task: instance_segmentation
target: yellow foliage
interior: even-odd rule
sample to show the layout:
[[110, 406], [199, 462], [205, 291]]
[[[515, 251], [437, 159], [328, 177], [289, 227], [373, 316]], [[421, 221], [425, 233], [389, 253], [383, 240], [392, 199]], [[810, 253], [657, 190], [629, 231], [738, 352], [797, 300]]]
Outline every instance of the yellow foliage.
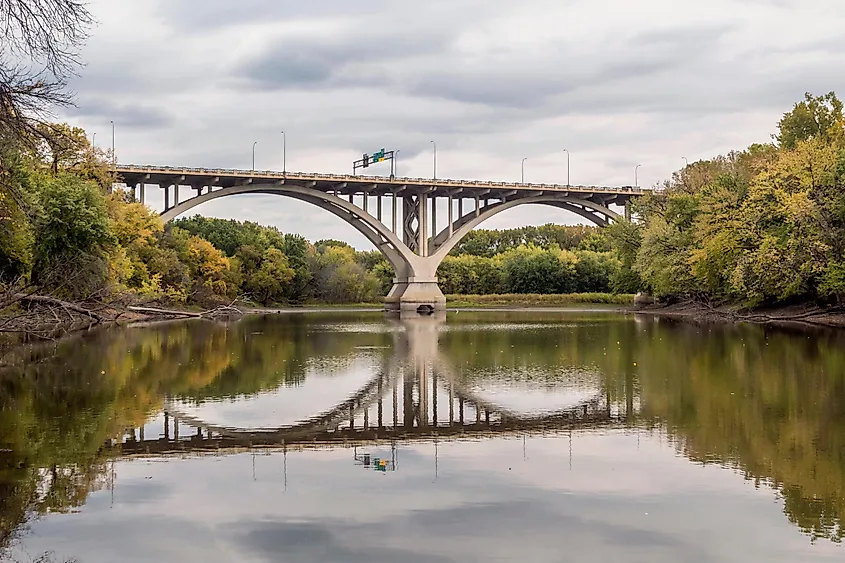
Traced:
[[113, 284], [120, 286], [126, 285], [127, 280], [131, 277], [134, 268], [132, 262], [128, 256], [125, 248], [121, 246], [117, 246], [110, 251], [108, 260], [109, 268], [109, 281]]
[[126, 246], [137, 243], [151, 243], [154, 234], [163, 231], [163, 224], [160, 218], [151, 209], [140, 203], [129, 203], [124, 200], [121, 194], [111, 193], [107, 199], [107, 206], [112, 232], [121, 245]]

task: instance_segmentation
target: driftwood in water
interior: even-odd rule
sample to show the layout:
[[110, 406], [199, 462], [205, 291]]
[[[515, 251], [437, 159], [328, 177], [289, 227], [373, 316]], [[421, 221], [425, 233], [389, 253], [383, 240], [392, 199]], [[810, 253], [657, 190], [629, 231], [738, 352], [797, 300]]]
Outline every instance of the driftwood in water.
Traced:
[[173, 316], [193, 318], [200, 318], [202, 313], [185, 311], [171, 310], [150, 307], [130, 306], [126, 308], [133, 312], [145, 313], [157, 315]]
[[131, 306], [126, 309], [134, 312], [165, 316], [184, 318], [202, 318], [211, 319], [237, 317], [243, 316], [243, 312], [234, 306], [220, 306], [206, 311], [196, 312], [173, 310], [149, 307]]

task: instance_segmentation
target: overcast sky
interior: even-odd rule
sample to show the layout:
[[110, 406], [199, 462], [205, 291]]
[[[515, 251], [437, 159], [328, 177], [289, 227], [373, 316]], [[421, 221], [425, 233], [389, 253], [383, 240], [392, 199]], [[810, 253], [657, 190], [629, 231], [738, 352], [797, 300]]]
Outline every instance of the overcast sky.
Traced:
[[[115, 120], [117, 157], [121, 163], [250, 168], [255, 140], [257, 169], [281, 169], [282, 129], [287, 133], [287, 170], [348, 174], [353, 160], [381, 148], [399, 149], [399, 175], [431, 176], [433, 139], [437, 143], [438, 177], [519, 181], [522, 157], [528, 182], [566, 182], [566, 148], [571, 152], [571, 179], [574, 184], [631, 185], [639, 163], [639, 185], [659, 183], [683, 164], [769, 139], [780, 116], [806, 92], [843, 91], [845, 2], [838, 0], [522, 0], [345, 1], [241, 0], [92, 0], [90, 6], [98, 22], [82, 55], [87, 64], [74, 84], [79, 106], [60, 117], [95, 134], [97, 146], [111, 146], [110, 120]], [[370, 245], [342, 220], [306, 204], [273, 196], [240, 196], [216, 200], [192, 211], [212, 216], [254, 220], [314, 239], [340, 237], [364, 249]], [[541, 206], [527, 206], [504, 212], [483, 226], [497, 228], [550, 222], [577, 223], [575, 215]], [[149, 203], [161, 206], [161, 191], [150, 189]]]

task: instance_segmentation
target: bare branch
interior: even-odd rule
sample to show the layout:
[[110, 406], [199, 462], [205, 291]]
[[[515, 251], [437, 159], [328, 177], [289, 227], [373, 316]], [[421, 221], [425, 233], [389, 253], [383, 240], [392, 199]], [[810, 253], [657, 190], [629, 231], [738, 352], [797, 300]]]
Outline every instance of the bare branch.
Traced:
[[93, 17], [87, 9], [85, 3], [75, 0], [0, 0], [0, 26], [7, 54], [41, 65], [60, 82], [72, 74], [79, 65], [78, 50], [84, 43], [88, 36], [88, 29], [93, 22]]
[[40, 136], [36, 126], [48, 116], [51, 107], [71, 105], [74, 95], [66, 89], [67, 81], [80, 65], [78, 51], [88, 37], [88, 29], [94, 20], [83, 2], [76, 0], [0, 0], [0, 31], [4, 40], [0, 44], [0, 136], [20, 141], [31, 146]]

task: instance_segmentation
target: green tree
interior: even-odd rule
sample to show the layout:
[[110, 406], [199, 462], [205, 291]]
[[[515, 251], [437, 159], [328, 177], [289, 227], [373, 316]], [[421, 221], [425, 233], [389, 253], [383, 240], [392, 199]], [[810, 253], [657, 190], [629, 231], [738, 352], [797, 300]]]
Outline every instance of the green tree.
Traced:
[[265, 306], [285, 300], [287, 286], [295, 276], [295, 272], [288, 264], [287, 258], [280, 250], [271, 247], [265, 251], [259, 268], [250, 274], [245, 280], [244, 289]]
[[845, 120], [843, 120], [843, 104], [833, 92], [820, 96], [814, 96], [807, 92], [803, 101], [796, 103], [791, 111], [784, 114], [778, 125], [778, 133], [775, 138], [781, 147], [788, 150], [795, 148], [799, 142], [814, 139], [818, 139], [824, 142], [836, 141], [841, 142], [845, 136]]

